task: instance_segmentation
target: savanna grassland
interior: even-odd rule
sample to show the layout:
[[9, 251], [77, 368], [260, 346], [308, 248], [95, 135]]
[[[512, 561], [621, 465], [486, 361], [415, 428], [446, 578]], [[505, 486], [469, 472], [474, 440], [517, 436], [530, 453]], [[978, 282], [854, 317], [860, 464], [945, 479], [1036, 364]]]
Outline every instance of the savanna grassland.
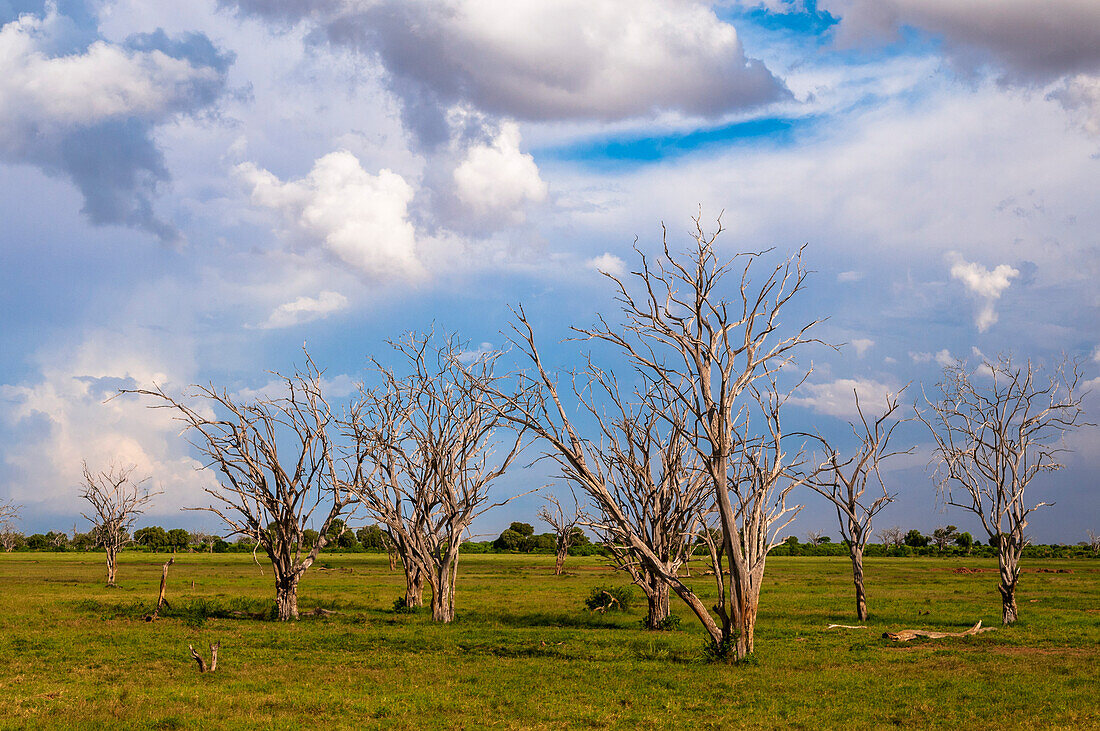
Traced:
[[[454, 624], [434, 625], [429, 613], [397, 614], [391, 607], [405, 586], [400, 571], [390, 573], [384, 555], [325, 554], [300, 585], [300, 608], [330, 608], [335, 614], [283, 624], [259, 618], [272, 604], [271, 575], [242, 554], [178, 554], [168, 580], [169, 610], [156, 622], [142, 621], [154, 606], [164, 555], [124, 552], [119, 569], [120, 588], [106, 589], [101, 555], [72, 553], [0, 553], [0, 727], [5, 728], [598, 728], [1100, 728], [1100, 562], [1083, 559], [1026, 562], [1019, 589], [1020, 622], [972, 637], [894, 643], [881, 638], [883, 630], [918, 628], [958, 631], [978, 621], [995, 625], [1001, 613], [995, 573], [955, 573], [959, 567], [994, 569], [993, 559], [867, 559], [870, 615], [867, 629], [826, 629], [828, 623], [854, 624], [849, 564], [844, 558], [778, 557], [769, 560], [752, 662], [735, 666], [704, 661], [702, 631], [674, 598], [673, 611], [684, 618], [679, 630], [654, 634], [641, 629], [644, 600], [627, 612], [602, 615], [584, 610], [584, 599], [595, 586], [626, 583], [596, 558], [570, 558], [564, 576], [553, 577], [553, 556], [479, 555], [462, 558]], [[187, 648], [192, 643], [207, 656], [214, 641], [221, 641], [218, 670], [200, 676]], [[713, 591], [709, 576], [692, 579], [696, 590]]]

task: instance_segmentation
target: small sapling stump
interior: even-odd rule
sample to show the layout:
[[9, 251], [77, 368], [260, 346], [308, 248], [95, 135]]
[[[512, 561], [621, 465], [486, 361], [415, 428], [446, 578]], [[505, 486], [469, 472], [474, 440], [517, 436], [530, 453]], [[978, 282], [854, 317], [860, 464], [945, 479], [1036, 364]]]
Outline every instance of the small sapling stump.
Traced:
[[210, 645], [211, 657], [209, 666], [208, 667], [201, 655], [189, 643], [189, 649], [191, 657], [197, 662], [200, 674], [207, 672], [213, 672], [217, 669], [218, 651], [220, 647], [220, 642]]
[[171, 608], [166, 598], [166, 584], [169, 567], [174, 563], [174, 557], [168, 560], [162, 567], [162, 573], [157, 604], [153, 614], [145, 616], [145, 621], [153, 621], [159, 619], [159, 613], [163, 607]]

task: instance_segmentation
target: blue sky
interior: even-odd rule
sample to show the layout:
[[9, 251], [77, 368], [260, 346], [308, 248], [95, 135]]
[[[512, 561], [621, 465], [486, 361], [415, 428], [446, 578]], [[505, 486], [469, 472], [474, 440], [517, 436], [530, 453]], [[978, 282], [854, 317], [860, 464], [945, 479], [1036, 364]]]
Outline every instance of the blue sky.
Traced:
[[[211, 481], [166, 416], [125, 398], [102, 403], [118, 385], [217, 383], [242, 394], [268, 383], [266, 371], [292, 369], [305, 342], [340, 394], [364, 375], [368, 356], [386, 357], [385, 339], [435, 326], [499, 348], [512, 305], [524, 304], [557, 368], [578, 364], [578, 345], [558, 341], [600, 312], [613, 313], [611, 291], [596, 269], [629, 270], [634, 239], [652, 251], [664, 221], [673, 239], [686, 241], [693, 215], [723, 219], [726, 253], [774, 247], [778, 256], [804, 245], [813, 276], [790, 321], [827, 316], [821, 335], [845, 348], [804, 353], [815, 369], [789, 419], [832, 436], [845, 433], [853, 387], [868, 401], [911, 382], [910, 395], [934, 386], [944, 361], [1007, 352], [1048, 362], [1064, 354], [1082, 359], [1086, 380], [1100, 386], [1100, 247], [1100, 7], [1094, 1], [949, 0], [534, 0], [520, 4], [504, 0], [198, 0], [186, 4], [132, 0], [0, 1], [0, 497], [23, 505], [23, 530], [69, 529], [77, 518], [80, 463], [135, 462], [163, 493], [143, 523], [217, 528], [204, 514], [182, 513]], [[1056, 501], [1030, 525], [1035, 539], [1076, 542], [1100, 527], [1100, 437], [1094, 428], [1071, 436], [1065, 469], [1035, 485], [1035, 499]], [[930, 439], [912, 424], [902, 434], [917, 450], [888, 472], [899, 498], [879, 523], [930, 530], [947, 522], [976, 530], [965, 514], [941, 511], [926, 468]], [[540, 498], [531, 495], [481, 519], [476, 532], [493, 535], [515, 518], [532, 522]], [[836, 531], [830, 509], [809, 495], [792, 532]], [[549, 481], [545, 469], [510, 473], [497, 488], [501, 495]], [[1085, 402], [1096, 422], [1097, 396]]]

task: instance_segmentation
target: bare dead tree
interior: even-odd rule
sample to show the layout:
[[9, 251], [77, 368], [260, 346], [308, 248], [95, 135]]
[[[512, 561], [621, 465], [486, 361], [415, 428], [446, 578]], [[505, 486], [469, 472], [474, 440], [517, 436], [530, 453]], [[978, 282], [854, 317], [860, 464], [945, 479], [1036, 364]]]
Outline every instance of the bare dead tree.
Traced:
[[582, 519], [584, 514], [576, 499], [575, 494], [571, 491], [573, 502], [573, 508], [567, 511], [556, 496], [552, 494], [545, 496], [546, 504], [540, 507], [536, 512], [536, 517], [552, 527], [555, 537], [556, 560], [555, 565], [555, 575], [561, 575], [568, 552], [577, 538], [578, 524]]
[[806, 535], [808, 543], [813, 546], [816, 547], [820, 545], [824, 542], [825, 536], [824, 532], [817, 530], [808, 530]]
[[[506, 436], [501, 411], [507, 407], [490, 399], [474, 399], [462, 384], [467, 378], [485, 386], [494, 382], [493, 367], [499, 354], [480, 355], [463, 365], [464, 348], [457, 338], [412, 334], [392, 344], [409, 366], [409, 374], [403, 378], [376, 362], [383, 385], [363, 392], [343, 427], [354, 441], [357, 461], [374, 465], [377, 472], [351, 484], [366, 511], [384, 527], [400, 555], [406, 574], [406, 605], [421, 605], [423, 583], [430, 585], [433, 620], [443, 622], [453, 621], [460, 545], [472, 522], [480, 515], [513, 499], [490, 503], [490, 485], [510, 467], [523, 445], [522, 429]], [[493, 449], [502, 443], [501, 457]]]
[[[600, 515], [599, 521], [587, 520], [584, 524], [596, 530], [610, 549], [617, 568], [627, 572], [646, 595], [649, 610], [644, 622], [649, 630], [665, 629], [670, 612], [668, 576], [678, 577], [680, 568], [688, 562], [699, 530], [705, 526], [707, 514], [713, 510], [713, 497], [702, 472], [696, 466], [683, 411], [676, 411], [672, 400], [656, 393], [634, 394], [634, 403], [625, 403], [614, 377], [588, 364], [589, 391], [602, 394], [603, 410], [595, 405], [597, 399], [575, 394], [599, 423], [602, 434], [599, 444], [592, 447], [591, 455], [600, 468], [611, 502], [602, 495], [594, 495]], [[634, 547], [638, 540], [648, 548], [651, 559]], [[568, 477], [577, 478], [567, 461], [563, 466]], [[663, 408], [660, 413], [652, 407], [659, 402]]]
[[877, 535], [883, 546], [888, 547], [899, 547], [904, 544], [904, 531], [897, 525], [877, 531]]
[[[572, 416], [575, 410], [566, 407], [559, 393], [557, 380], [544, 367], [531, 325], [520, 307], [514, 312], [516, 320], [510, 342], [530, 360], [532, 371], [514, 374], [520, 385], [515, 392], [505, 392], [495, 383], [469, 379], [467, 389], [479, 399], [499, 404], [501, 417], [522, 429], [528, 430], [548, 445], [547, 456], [559, 464], [565, 477], [578, 485], [588, 495], [600, 517], [586, 522], [588, 526], [605, 533], [605, 544], [613, 545], [620, 556], [628, 559], [623, 568], [636, 564], [649, 576], [642, 588], [660, 581], [679, 596], [697, 616], [712, 636], [719, 632], [705, 604], [681, 578], [667, 560], [661, 543], [653, 542], [632, 518], [634, 512], [626, 503], [632, 498], [619, 493], [631, 491], [635, 485], [631, 480], [615, 481], [608, 473], [610, 460], [601, 453], [600, 443], [583, 437]], [[601, 437], [607, 442], [620, 439], [623, 430], [603, 416], [594, 402], [586, 401], [575, 376], [571, 393], [601, 425]], [[599, 387], [601, 373], [591, 366], [584, 380]], [[618, 396], [618, 388], [611, 376], [606, 376], [604, 390]], [[623, 400], [612, 398], [612, 402], [623, 406], [619, 416], [631, 415]], [[661, 531], [660, 541], [669, 541], [670, 531]], [[622, 442], [622, 449], [629, 449], [628, 442]], [[628, 425], [626, 435], [634, 433]]]
[[[846, 460], [822, 436], [817, 436], [826, 451], [825, 468], [807, 485], [830, 501], [836, 510], [842, 538], [847, 542], [855, 586], [857, 618], [861, 621], [868, 619], [863, 564], [864, 552], [872, 530], [872, 521], [879, 512], [895, 499], [896, 493], [892, 494], [887, 490], [880, 471], [883, 462], [899, 454], [910, 454], [914, 448], [892, 452], [890, 444], [894, 431], [901, 422], [893, 416], [898, 410], [899, 395], [887, 394], [884, 413], [869, 421], [859, 402], [859, 395], [855, 392], [855, 403], [860, 423], [850, 425], [858, 445]], [[869, 483], [876, 487], [868, 494]]]
[[[774, 376], [802, 345], [818, 341], [808, 335], [816, 320], [780, 335], [780, 312], [804, 288], [807, 272], [802, 263], [802, 250], [778, 264], [753, 283], [753, 265], [762, 261], [760, 253], [741, 253], [725, 261], [717, 252], [716, 241], [723, 231], [720, 219], [714, 232], [706, 233], [697, 217], [692, 245], [685, 254], [672, 253], [665, 232], [662, 256], [652, 263], [639, 251], [641, 267], [628, 279], [607, 275], [616, 285], [624, 320], [618, 327], [601, 318], [598, 327], [582, 331], [583, 336], [612, 344], [622, 351], [646, 380], [663, 385], [682, 406], [693, 428], [692, 443], [714, 489], [723, 541], [729, 594], [723, 598], [733, 625], [719, 632], [718, 647], [732, 647], [737, 659], [752, 652], [756, 605], [751, 597], [758, 595], [760, 574], [743, 550], [738, 511], [734, 508], [731, 475], [737, 471], [736, 458], [753, 453], [743, 449], [741, 397], [756, 379]], [[731, 271], [740, 284], [731, 298], [723, 290]], [[756, 479], [755, 484], [766, 491], [775, 487], [775, 481]]]
[[[276, 614], [279, 620], [298, 619], [297, 590], [302, 576], [333, 537], [328, 535], [331, 523], [354, 507], [355, 495], [347, 489], [350, 482], [362, 479], [363, 463], [341, 458], [334, 443], [335, 417], [322, 392], [322, 373], [306, 352], [306, 365], [289, 376], [273, 374], [281, 383], [284, 395], [242, 400], [212, 386], [193, 386], [187, 401], [169, 395], [160, 388], [131, 391], [154, 399], [153, 407], [173, 410], [188, 432], [197, 435], [191, 443], [221, 475], [219, 486], [205, 490], [215, 500], [211, 505], [187, 509], [213, 512], [230, 528], [229, 536], [249, 537], [268, 556], [274, 573]], [[303, 534], [318, 508], [324, 516], [317, 541], [310, 546], [303, 543]]]
[[1095, 553], [1100, 553], [1100, 535], [1090, 530], [1086, 531], [1088, 539], [1086, 545]]
[[1015, 594], [1020, 572], [1019, 559], [1028, 540], [1024, 533], [1030, 513], [1053, 503], [1026, 501], [1026, 491], [1037, 475], [1061, 469], [1062, 438], [1069, 431], [1088, 424], [1083, 420], [1082, 395], [1076, 392], [1080, 379], [1078, 363], [1063, 363], [1044, 379], [1029, 359], [1019, 366], [1009, 356], [1003, 355], [994, 360], [985, 360], [973, 375], [962, 362], [945, 367], [936, 401], [926, 400], [927, 408], [916, 413], [935, 439], [936, 480], [944, 503], [975, 513], [993, 544], [997, 546], [1003, 624], [1011, 624], [1018, 616]]
[[0, 547], [6, 552], [12, 552], [18, 544], [21, 536], [17, 529], [16, 525], [20, 518], [20, 511], [22, 507], [9, 500], [0, 504]]
[[[781, 392], [775, 379], [769, 375], [762, 388], [753, 381], [746, 389], [753, 399], [764, 427], [754, 431], [753, 410], [746, 409], [736, 432], [737, 451], [731, 455], [727, 483], [735, 536], [727, 536], [727, 526], [720, 521], [721, 542], [714, 540], [720, 532], [708, 530], [702, 533], [709, 550], [720, 599], [714, 608], [722, 622], [722, 637], [715, 647], [720, 652], [728, 647], [740, 659], [754, 652], [754, 631], [767, 554], [782, 542], [780, 535], [794, 520], [803, 505], [788, 505], [790, 492], [814, 478], [821, 466], [806, 470], [806, 459], [801, 448], [792, 455], [786, 451], [780, 417], [782, 408], [794, 391]], [[737, 563], [728, 557], [728, 543], [734, 539], [746, 576], [739, 579]]]
[[106, 471], [93, 472], [85, 461], [82, 466], [83, 481], [80, 496], [92, 506], [88, 513], [81, 513], [93, 526], [92, 531], [96, 544], [102, 546], [106, 552], [107, 586], [116, 586], [117, 554], [130, 540], [130, 530], [153, 497], [161, 492], [151, 492], [143, 486], [149, 478], [137, 479], [132, 478], [137, 465], [112, 465]]

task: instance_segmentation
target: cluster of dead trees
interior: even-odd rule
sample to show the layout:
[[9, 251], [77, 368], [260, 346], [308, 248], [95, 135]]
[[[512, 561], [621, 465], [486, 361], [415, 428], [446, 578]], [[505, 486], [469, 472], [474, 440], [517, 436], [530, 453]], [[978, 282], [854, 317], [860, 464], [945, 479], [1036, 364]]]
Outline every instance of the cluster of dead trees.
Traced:
[[[597, 533], [649, 600], [648, 626], [659, 629], [668, 618], [670, 591], [686, 604], [705, 629], [715, 652], [742, 659], [754, 651], [754, 632], [767, 556], [800, 509], [796, 491], [813, 491], [832, 502], [850, 552], [858, 619], [868, 617], [862, 558], [877, 514], [894, 499], [879, 468], [892, 456], [911, 451], [892, 446], [901, 411], [896, 393], [872, 413], [857, 399], [853, 449], [839, 450], [826, 437], [784, 429], [785, 405], [810, 374], [794, 360], [804, 349], [820, 342], [816, 320], [792, 325], [783, 320], [808, 281], [801, 250], [776, 262], [770, 252], [719, 254], [720, 226], [708, 233], [697, 219], [692, 244], [681, 253], [667, 244], [653, 260], [638, 250], [636, 272], [622, 277], [608, 273], [620, 311], [574, 333], [620, 366], [619, 373], [588, 355], [580, 369], [562, 372], [543, 361], [534, 329], [522, 308], [515, 310], [510, 343], [522, 363], [506, 374], [497, 372], [502, 353], [468, 352], [454, 336], [409, 335], [393, 344], [396, 367], [373, 361], [372, 375], [349, 406], [337, 412], [324, 397], [322, 372], [306, 354], [304, 367], [279, 379], [282, 393], [244, 400], [209, 384], [178, 395], [154, 386], [132, 392], [173, 413], [220, 479], [207, 506], [234, 534], [252, 539], [272, 564], [278, 618], [297, 618], [297, 589], [302, 576], [352, 513], [360, 510], [381, 527], [406, 573], [405, 605], [421, 606], [428, 588], [433, 619], [453, 620], [460, 547], [475, 518], [506, 501], [490, 499], [490, 487], [531, 444], [584, 499], [568, 506], [552, 496], [538, 516], [555, 528], [559, 573], [573, 535], [582, 525]], [[1057, 468], [1060, 435], [1082, 423], [1077, 371], [1063, 369], [1039, 384], [1037, 369], [1003, 359], [985, 364], [980, 378], [961, 365], [948, 371], [939, 397], [915, 412], [936, 438], [939, 483], [949, 503], [975, 512], [991, 536], [999, 536], [1004, 622], [1014, 621], [1018, 560], [1028, 515], [1044, 503], [1028, 506], [1023, 493], [1035, 475]], [[117, 472], [94, 474], [85, 469], [86, 498], [98, 512], [88, 516], [109, 541], [150, 497]], [[686, 582], [681, 570], [700, 540], [707, 546], [717, 601], [708, 606]], [[315, 540], [303, 534], [319, 522]]]

